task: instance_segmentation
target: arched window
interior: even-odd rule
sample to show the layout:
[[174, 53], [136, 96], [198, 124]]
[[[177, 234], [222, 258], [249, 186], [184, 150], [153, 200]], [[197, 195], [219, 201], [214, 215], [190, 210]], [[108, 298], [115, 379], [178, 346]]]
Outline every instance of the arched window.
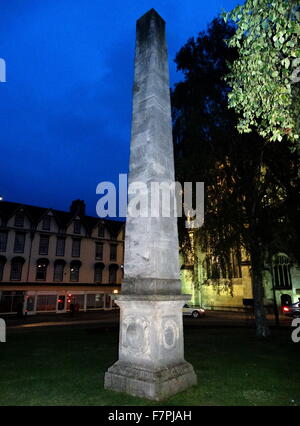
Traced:
[[11, 260], [11, 267], [10, 280], [21, 280], [22, 276], [22, 273], [23, 265], [25, 261], [25, 259], [21, 257], [16, 257]]
[[100, 284], [102, 283], [102, 278], [103, 274], [104, 264], [100, 262], [99, 262], [95, 264], [94, 277], [94, 282]]
[[117, 280], [117, 273], [118, 265], [114, 264], [111, 264], [109, 267], [109, 283], [111, 284], [115, 284]]
[[2, 281], [3, 277], [4, 267], [7, 260], [5, 256], [0, 256], [0, 281]]
[[64, 260], [56, 260], [54, 264], [54, 272], [53, 281], [60, 282], [58, 281], [63, 281], [64, 272], [64, 268], [66, 263]]
[[274, 285], [276, 289], [292, 289], [292, 283], [290, 269], [291, 266], [289, 257], [285, 254], [281, 253], [277, 253], [273, 258], [273, 267]]
[[36, 271], [36, 280], [46, 280], [47, 274], [47, 269], [49, 262], [49, 260], [45, 258], [41, 258], [37, 260]]
[[79, 281], [79, 273], [81, 265], [81, 262], [79, 261], [72, 261], [70, 264], [70, 281], [75, 282]]

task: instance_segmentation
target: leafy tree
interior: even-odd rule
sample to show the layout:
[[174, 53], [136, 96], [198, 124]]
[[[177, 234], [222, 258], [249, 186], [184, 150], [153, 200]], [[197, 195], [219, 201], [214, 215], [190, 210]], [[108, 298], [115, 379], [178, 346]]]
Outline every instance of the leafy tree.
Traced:
[[[262, 277], [267, 248], [274, 246], [274, 237], [283, 226], [286, 232], [285, 239], [292, 248], [293, 222], [286, 219], [288, 203], [293, 201], [287, 195], [292, 192], [289, 186], [297, 168], [297, 155], [288, 149], [288, 145], [272, 142], [268, 143], [256, 133], [240, 134], [236, 129], [238, 118], [233, 110], [227, 108], [229, 88], [224, 78], [229, 70], [228, 64], [232, 63], [237, 57], [236, 49], [228, 46], [226, 41], [234, 35], [234, 27], [216, 18], [208, 28], [207, 32], [201, 32], [196, 40], [192, 38], [181, 48], [176, 57], [177, 68], [183, 72], [184, 80], [176, 85], [172, 95], [172, 101], [174, 125], [173, 129], [177, 179], [182, 182], [187, 181], [205, 181], [205, 223], [203, 227], [194, 232], [193, 236], [203, 249], [221, 259], [221, 268], [230, 270], [230, 252], [243, 247], [251, 257], [255, 315], [258, 336], [268, 336], [269, 330], [263, 305], [263, 288]], [[184, 223], [180, 221], [179, 226], [181, 243], [185, 251], [190, 251], [190, 238], [184, 227]], [[286, 218], [284, 224], [280, 221], [282, 217]]]
[[296, 142], [299, 137], [300, 129], [299, 125], [300, 107], [299, 97], [300, 50], [299, 40], [300, 32], [300, 9], [298, 0], [246, 0], [244, 4], [238, 6], [230, 12], [223, 14], [225, 20], [231, 19], [236, 25], [236, 31], [229, 41], [229, 46], [237, 48], [238, 52], [238, 57], [231, 66], [227, 81], [232, 90], [229, 94], [229, 106], [235, 109], [240, 116], [238, 123], [238, 130], [242, 132], [251, 132], [252, 129], [256, 129], [262, 137], [272, 141], [281, 141], [285, 136], [292, 141]]

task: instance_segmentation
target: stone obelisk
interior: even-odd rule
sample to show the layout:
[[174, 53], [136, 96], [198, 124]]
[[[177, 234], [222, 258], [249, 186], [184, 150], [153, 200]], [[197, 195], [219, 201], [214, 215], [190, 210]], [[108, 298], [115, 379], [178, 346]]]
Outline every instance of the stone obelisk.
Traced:
[[[184, 360], [182, 313], [182, 306], [191, 296], [182, 294], [179, 273], [177, 217], [132, 217], [129, 213], [126, 224], [124, 274], [122, 293], [115, 301], [120, 307], [119, 359], [105, 374], [105, 388], [155, 400], [160, 400], [185, 389], [196, 383], [196, 376], [192, 366]], [[137, 21], [136, 32], [135, 69], [129, 179], [129, 185], [138, 181], [149, 185], [153, 182], [174, 182], [174, 162], [172, 137], [168, 62], [165, 32], [165, 22], [153, 8]], [[128, 193], [129, 206], [132, 196]]]

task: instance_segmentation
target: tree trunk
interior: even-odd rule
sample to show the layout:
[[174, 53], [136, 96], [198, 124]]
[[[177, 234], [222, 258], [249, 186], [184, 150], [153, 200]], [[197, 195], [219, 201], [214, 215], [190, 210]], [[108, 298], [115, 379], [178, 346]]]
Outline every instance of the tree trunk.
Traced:
[[263, 265], [263, 260], [261, 251], [258, 245], [251, 248], [250, 256], [251, 254], [252, 272], [253, 293], [254, 303], [254, 311], [256, 327], [256, 335], [259, 337], [266, 337], [271, 334], [265, 312], [264, 303], [264, 298], [263, 279], [262, 275]]
[[262, 193], [266, 193], [261, 186], [261, 182], [263, 158], [265, 141], [263, 142], [258, 151], [256, 167], [254, 168], [252, 192], [252, 199], [248, 233], [252, 270], [252, 281], [254, 305], [254, 311], [256, 326], [256, 335], [259, 337], [266, 337], [270, 335], [270, 331], [265, 313], [264, 302], [264, 298], [263, 277], [262, 273], [263, 269], [263, 259], [262, 242], [259, 236], [262, 230], [259, 226], [261, 216], [263, 213], [261, 209], [261, 199]]

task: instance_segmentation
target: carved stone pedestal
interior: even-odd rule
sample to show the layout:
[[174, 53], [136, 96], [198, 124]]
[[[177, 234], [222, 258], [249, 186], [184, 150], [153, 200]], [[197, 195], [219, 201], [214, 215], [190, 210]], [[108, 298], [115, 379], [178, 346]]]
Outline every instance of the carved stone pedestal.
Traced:
[[114, 365], [110, 367], [105, 375], [105, 388], [129, 394], [154, 400], [161, 400], [171, 395], [184, 390], [190, 386], [196, 384], [197, 380], [192, 366], [184, 360], [182, 321], [182, 306], [190, 297], [183, 295], [144, 295], [128, 296], [122, 295], [115, 301], [121, 308], [119, 350], [119, 359]]

